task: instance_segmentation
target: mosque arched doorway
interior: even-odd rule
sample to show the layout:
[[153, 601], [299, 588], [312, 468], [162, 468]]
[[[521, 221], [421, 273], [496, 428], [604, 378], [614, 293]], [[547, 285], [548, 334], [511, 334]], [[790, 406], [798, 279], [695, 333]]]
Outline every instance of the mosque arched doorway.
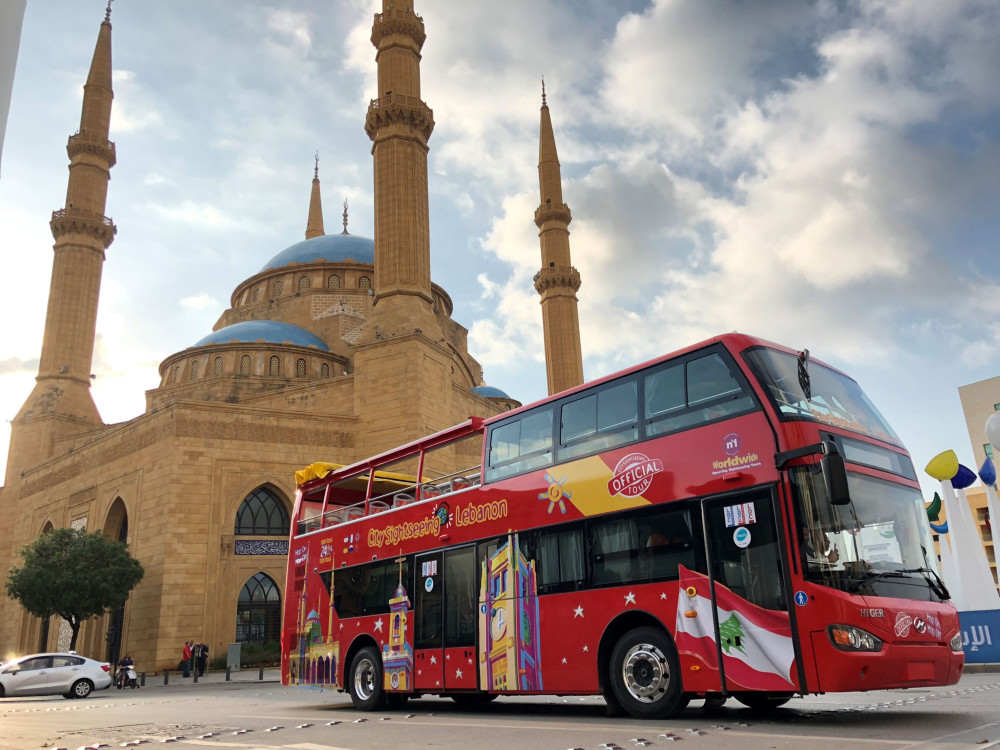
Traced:
[[[105, 638], [107, 644], [105, 660], [114, 666], [120, 658], [123, 633], [125, 608], [124, 606], [108, 614], [108, 624]], [[124, 501], [117, 496], [108, 512], [103, 530], [104, 535], [120, 542], [126, 543], [128, 535], [128, 516]]]
[[277, 585], [271, 577], [261, 571], [249, 578], [244, 584], [238, 598], [236, 624], [236, 642], [262, 644], [280, 641], [281, 617], [281, 596]]

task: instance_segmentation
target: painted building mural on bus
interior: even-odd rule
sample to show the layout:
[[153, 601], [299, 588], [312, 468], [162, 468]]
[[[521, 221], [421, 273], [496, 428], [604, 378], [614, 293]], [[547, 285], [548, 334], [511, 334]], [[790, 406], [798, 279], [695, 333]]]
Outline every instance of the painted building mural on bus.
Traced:
[[542, 679], [539, 634], [539, 615], [536, 579], [535, 560], [528, 561], [520, 552], [517, 534], [508, 534], [506, 542], [492, 555], [483, 561], [481, 575], [479, 631], [480, 655], [480, 688], [492, 691], [542, 691]]
[[410, 601], [402, 581], [402, 563], [400, 563], [400, 578], [393, 597], [389, 602], [390, 608], [390, 625], [389, 642], [383, 646], [384, 689], [395, 691], [410, 691], [413, 686], [412, 678], [413, 664], [413, 650], [407, 639]]

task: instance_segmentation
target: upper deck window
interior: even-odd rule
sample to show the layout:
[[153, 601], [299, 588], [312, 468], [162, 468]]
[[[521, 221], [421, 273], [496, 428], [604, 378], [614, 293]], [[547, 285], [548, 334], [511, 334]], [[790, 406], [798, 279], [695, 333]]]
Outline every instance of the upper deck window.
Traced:
[[561, 420], [559, 460], [566, 460], [598, 452], [635, 441], [638, 436], [638, 409], [637, 382], [633, 379], [622, 383], [618, 383], [565, 404], [561, 407]]
[[542, 467], [551, 465], [553, 458], [553, 418], [552, 407], [528, 413], [518, 418], [494, 428], [490, 433], [488, 464], [486, 475], [487, 481], [492, 481]]
[[669, 363], [644, 375], [645, 416], [647, 436], [653, 436], [688, 428], [718, 419], [731, 417], [754, 410], [756, 403], [748, 388], [719, 352], [714, 352], [684, 360]]
[[846, 376], [816, 362], [806, 360], [800, 373], [799, 358], [791, 354], [761, 347], [746, 351], [744, 356], [762, 384], [781, 419], [814, 421], [852, 431], [898, 445], [901, 441], [856, 382]]

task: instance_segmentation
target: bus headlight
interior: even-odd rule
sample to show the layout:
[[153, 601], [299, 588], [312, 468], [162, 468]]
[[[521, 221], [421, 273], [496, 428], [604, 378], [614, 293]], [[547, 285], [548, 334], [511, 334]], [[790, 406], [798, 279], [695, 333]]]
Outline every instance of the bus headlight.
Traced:
[[952, 651], [960, 652], [963, 651], [963, 640], [961, 630], [949, 641], [949, 645]]
[[843, 624], [835, 624], [828, 627], [828, 634], [832, 644], [838, 649], [848, 651], [859, 651], [876, 652], [881, 650], [883, 644], [881, 640], [872, 634], [854, 626]]

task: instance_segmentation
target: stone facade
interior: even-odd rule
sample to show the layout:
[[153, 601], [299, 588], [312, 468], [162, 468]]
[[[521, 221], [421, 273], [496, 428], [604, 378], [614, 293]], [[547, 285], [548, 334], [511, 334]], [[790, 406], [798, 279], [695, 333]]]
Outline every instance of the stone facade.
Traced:
[[[370, 107], [365, 127], [375, 144], [375, 237], [371, 263], [350, 256], [301, 259], [257, 272], [235, 287], [230, 307], [214, 327], [219, 338], [173, 354], [160, 365], [160, 385], [147, 393], [146, 412], [122, 424], [104, 425], [90, 395], [89, 380], [101, 269], [115, 226], [102, 213], [115, 146], [106, 140], [112, 100], [110, 16], [103, 24], [85, 92], [81, 133], [71, 138], [68, 206], [54, 215], [55, 259], [38, 385], [14, 421], [5, 484], [0, 491], [0, 559], [18, 564], [17, 549], [49, 528], [73, 525], [124, 539], [147, 573], [120, 614], [120, 643], [144, 671], [176, 667], [185, 640], [205, 641], [216, 658], [236, 639], [238, 598], [246, 582], [263, 572], [284, 596], [287, 534], [238, 535], [237, 514], [251, 494], [264, 488], [291, 513], [295, 471], [317, 460], [348, 463], [476, 416], [489, 416], [520, 405], [506, 396], [481, 397], [482, 369], [466, 348], [467, 330], [451, 318], [452, 302], [446, 291], [430, 282], [426, 156], [433, 115], [419, 97], [419, 49], [423, 42], [423, 21], [412, 10], [394, 11], [388, 2], [375, 17], [372, 40], [378, 51], [380, 94]], [[59, 646], [59, 619], [46, 627], [7, 598], [0, 601], [0, 657]], [[83, 624], [77, 649], [84, 655], [107, 659], [112, 652], [105, 642], [113, 614]], [[308, 242], [324, 242], [318, 173], [314, 177], [307, 227]], [[264, 338], [236, 335], [247, 324], [264, 324]], [[294, 334], [270, 336], [272, 328]]]

